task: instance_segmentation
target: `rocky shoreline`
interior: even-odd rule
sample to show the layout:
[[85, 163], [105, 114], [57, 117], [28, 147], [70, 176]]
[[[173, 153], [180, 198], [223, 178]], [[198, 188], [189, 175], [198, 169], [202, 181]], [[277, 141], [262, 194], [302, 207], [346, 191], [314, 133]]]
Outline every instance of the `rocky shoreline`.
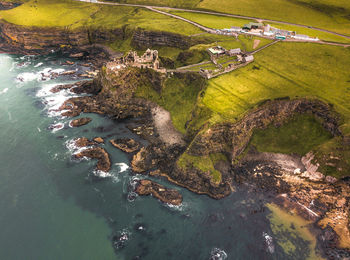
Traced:
[[[255, 128], [264, 128], [269, 124], [281, 124], [295, 114], [309, 113], [321, 120], [324, 127], [334, 136], [343, 137], [338, 125], [339, 116], [335, 114], [330, 106], [318, 100], [306, 99], [268, 101], [249, 112], [246, 116], [234, 123], [219, 124], [203, 130], [192, 139], [188, 140], [170, 126], [172, 120], [160, 121], [167, 118], [159, 106], [147, 100], [135, 97], [135, 92], [140, 83], [146, 83], [156, 89], [161, 89], [163, 79], [161, 75], [152, 71], [133, 68], [126, 68], [117, 78], [102, 69], [93, 81], [86, 81], [68, 85], [57, 86], [50, 91], [55, 92], [68, 89], [77, 94], [87, 93], [91, 95], [68, 99], [60, 108], [63, 116], [75, 117], [83, 113], [95, 113], [109, 116], [113, 119], [120, 120], [137, 117], [139, 123], [128, 128], [151, 144], [143, 148], [133, 140], [113, 140], [111, 144], [125, 152], [133, 154], [131, 165], [134, 172], [157, 177], [164, 177], [169, 181], [199, 194], [205, 194], [215, 199], [221, 199], [232, 193], [237, 185], [251, 184], [258, 190], [274, 193], [274, 200], [277, 204], [313, 221], [322, 232], [318, 239], [328, 259], [339, 259], [350, 257], [350, 236], [349, 227], [350, 196], [349, 179], [336, 180], [325, 176], [318, 172], [318, 167], [313, 162], [311, 154], [303, 158], [293, 158], [272, 154], [258, 154], [250, 153], [243, 155]], [[28, 29], [0, 22], [1, 47], [3, 51], [31, 54], [42, 54], [56, 48], [60, 45], [69, 42], [74, 47], [59, 50], [71, 57], [87, 60], [97, 67], [102, 65], [112, 56], [106, 49], [86, 40], [85, 33], [78, 32], [73, 34], [62, 31], [45, 30], [34, 28], [28, 33]], [[87, 148], [74, 155], [77, 160], [86, 157], [98, 160], [95, 170], [107, 172], [111, 169], [111, 161], [106, 150], [98, 145], [104, 143], [103, 138], [96, 138], [92, 141], [85, 138], [76, 139], [76, 146]], [[228, 160], [217, 161], [214, 168], [222, 174], [220, 182], [213, 181], [212, 176], [189, 163], [183, 167], [178, 164], [179, 159], [184, 153], [197, 157], [205, 157], [215, 153], [223, 154]], [[151, 195], [163, 202], [179, 206], [182, 201], [181, 194], [173, 190], [169, 190], [154, 182], [148, 180], [144, 180], [137, 184], [136, 192], [142, 195]], [[153, 44], [153, 35], [140, 31], [134, 38], [141, 44]], [[175, 37], [162, 35], [164, 41], [158, 39], [160, 45], [166, 45], [168, 41], [181, 41]], [[22, 35], [25, 40], [12, 45], [14, 35]], [[102, 31], [94, 32], [94, 37], [104, 39]], [[38, 43], [36, 35], [40, 35], [49, 40]], [[112, 37], [120, 37], [119, 32], [115, 31]], [[31, 48], [39, 43], [40, 49]], [[49, 41], [51, 36], [55, 39], [54, 43]], [[77, 120], [77, 125], [84, 123]], [[187, 46], [186, 40], [182, 44]]]
[[[310, 113], [321, 119], [325, 128], [336, 136], [341, 136], [338, 126], [337, 115], [325, 104], [319, 101], [307, 99], [271, 101], [261, 106], [233, 125], [217, 125], [209, 131], [195, 137], [190, 146], [185, 143], [166, 143], [160, 137], [152, 112], [158, 106], [150, 102], [133, 97], [132, 93], [124, 96], [124, 87], [130, 90], [130, 86], [120, 85], [116, 93], [109, 93], [111, 85], [106, 85], [100, 76], [92, 84], [101, 84], [101, 89], [96, 96], [69, 99], [61, 109], [67, 110], [64, 115], [71, 116], [77, 116], [84, 112], [106, 114], [118, 120], [122, 120], [126, 118], [141, 118], [142, 125], [130, 127], [132, 131], [149, 141], [150, 145], [141, 148], [131, 139], [111, 141], [112, 145], [128, 153], [134, 154], [131, 162], [132, 170], [137, 173], [148, 174], [154, 177], [164, 177], [169, 181], [199, 194], [205, 194], [217, 199], [227, 196], [234, 190], [234, 185], [250, 184], [256, 186], [257, 190], [272, 192], [275, 196], [274, 202], [314, 222], [322, 231], [323, 235], [318, 238], [327, 257], [338, 259], [349, 256], [349, 219], [350, 201], [349, 183], [320, 175], [308, 156], [302, 158], [273, 154], [249, 154], [239, 159], [239, 163], [234, 159], [239, 157], [249, 141], [252, 131], [256, 127], [263, 127], [272, 122], [282, 122], [296, 113]], [[191, 166], [184, 169], [178, 166], [177, 161], [185, 151], [195, 156], [203, 156], [215, 152], [227, 153], [227, 143], [232, 144], [232, 149], [230, 154], [231, 162], [220, 162], [215, 167], [222, 173], [222, 180], [219, 184], [213, 183], [210, 176]], [[171, 203], [165, 197], [161, 197], [150, 187], [158, 187], [156, 183], [139, 185], [142, 195], [150, 194], [164, 202]], [[147, 130], [152, 129], [152, 134]]]

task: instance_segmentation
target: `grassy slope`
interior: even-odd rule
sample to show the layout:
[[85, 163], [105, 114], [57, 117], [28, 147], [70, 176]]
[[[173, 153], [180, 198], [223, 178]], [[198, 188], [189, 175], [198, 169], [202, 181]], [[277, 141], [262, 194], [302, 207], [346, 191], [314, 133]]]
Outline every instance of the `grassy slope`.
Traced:
[[288, 96], [292, 98], [301, 97], [316, 97], [328, 103], [332, 103], [337, 111], [344, 115], [345, 123], [342, 128], [347, 132], [350, 132], [348, 125], [350, 120], [350, 80], [348, 72], [350, 68], [350, 49], [346, 48], [304, 43], [278, 43], [256, 54], [254, 63], [241, 69], [211, 80], [203, 101], [205, 105], [217, 114], [214, 120], [233, 120], [239, 117], [247, 111], [266, 99], [271, 99]]
[[[316, 97], [328, 103], [333, 104], [335, 109], [343, 116], [342, 129], [345, 134], [350, 134], [350, 78], [348, 73], [350, 64], [346, 61], [350, 60], [350, 50], [340, 47], [319, 45], [304, 43], [279, 43], [255, 55], [256, 59], [254, 63], [238, 70], [210, 80], [203, 99], [203, 104], [213, 112], [209, 120], [211, 124], [227, 121], [235, 121], [242, 117], [245, 113], [265, 100], [288, 96], [292, 98], [303, 97]], [[317, 161], [324, 165], [319, 169], [327, 174], [338, 177], [348, 175], [347, 171], [350, 167], [350, 150], [344, 147], [340, 138], [329, 139], [329, 135], [320, 129], [320, 125], [310, 118], [300, 117], [280, 129], [269, 128], [265, 131], [259, 131], [253, 142], [262, 151], [293, 153], [305, 154], [309, 150], [314, 148]], [[208, 165], [207, 158], [195, 158], [197, 169]], [[329, 166], [329, 154], [341, 159], [334, 162], [334, 167]], [[184, 160], [189, 165], [192, 159], [185, 154], [180, 161], [185, 166]], [[217, 179], [216, 172], [212, 167], [213, 177]]]
[[290, 154], [295, 153], [302, 156], [312, 150], [319, 145], [331, 139], [331, 134], [324, 129], [314, 116], [308, 115], [295, 116], [295, 117], [279, 127], [275, 127], [274, 125], [270, 125], [266, 130], [258, 129], [254, 131], [250, 144], [257, 148], [258, 152], [274, 152]]
[[115, 7], [91, 4], [72, 1], [42, 0], [37, 1], [32, 0], [17, 8], [10, 10], [0, 12], [0, 17], [8, 22], [20, 25], [29, 26], [64, 27], [73, 29], [87, 26], [92, 27], [115, 28], [119, 28], [125, 25], [132, 27], [138, 27], [151, 30], [165, 31], [189, 35], [200, 33], [199, 29], [187, 23], [150, 11], [141, 8], [125, 7]]
[[136, 95], [153, 101], [157, 103], [162, 106], [170, 112], [174, 125], [180, 132], [185, 133], [186, 131], [185, 126], [187, 121], [191, 120], [191, 114], [196, 104], [199, 92], [203, 89], [205, 83], [204, 79], [199, 76], [195, 74], [195, 78], [187, 75], [182, 74], [169, 78], [166, 80], [163, 88], [159, 94], [154, 90], [150, 88], [141, 88], [137, 89]]

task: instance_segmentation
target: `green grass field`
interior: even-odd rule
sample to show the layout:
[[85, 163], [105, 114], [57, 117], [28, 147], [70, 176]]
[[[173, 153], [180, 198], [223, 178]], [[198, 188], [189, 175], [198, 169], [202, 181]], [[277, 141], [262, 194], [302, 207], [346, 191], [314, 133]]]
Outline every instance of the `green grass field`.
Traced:
[[[178, 12], [170, 11], [174, 14], [185, 18], [210, 28], [219, 29], [229, 28], [232, 26], [237, 26], [241, 27], [245, 24], [252, 21], [252, 20], [243, 19], [228, 17], [205, 14], [194, 13], [186, 12]], [[270, 25], [280, 29], [290, 30], [291, 31], [295, 31], [299, 34], [304, 34], [308, 35], [312, 37], [317, 37], [322, 40], [329, 41], [345, 43], [349, 43], [350, 39], [345, 38], [340, 36], [329, 33], [302, 27], [296, 26], [277, 23], [265, 22], [265, 24], [269, 23]], [[349, 25], [350, 27], [350, 20]]]
[[230, 28], [232, 26], [237, 26], [241, 27], [245, 24], [246, 24], [250, 22], [255, 22], [252, 20], [243, 19], [228, 17], [205, 14], [186, 12], [171, 11], [169, 12], [178, 16], [183, 17], [187, 19], [195, 22], [209, 28], [218, 29]]
[[212, 110], [216, 115], [213, 121], [235, 120], [264, 100], [288, 96], [292, 98], [303, 97], [316, 97], [328, 103], [332, 103], [337, 111], [344, 116], [344, 122], [343, 127], [344, 131], [350, 133], [349, 123], [350, 119], [350, 80], [348, 72], [350, 68], [350, 52], [349, 48], [320, 45], [308, 43], [286, 43], [282, 42], [274, 45], [255, 55], [255, 62], [241, 69], [210, 80], [203, 100], [204, 104]]
[[249, 16], [276, 20], [308, 25], [331, 30], [341, 33], [350, 35], [350, 6], [349, 1], [343, 0], [338, 1], [324, 0], [317, 1], [307, 0], [265, 0], [259, 1], [237, 0], [202, 0], [197, 7], [198, 8], [208, 9], [226, 13], [240, 14]]
[[160, 14], [142, 8], [124, 7], [118, 7], [92, 4], [66, 0], [65, 1], [49, 0], [31, 0], [16, 8], [0, 12], [0, 17], [10, 23], [27, 26], [48, 27], [64, 27], [70, 29], [76, 29], [82, 27], [95, 27], [111, 29], [112, 28], [120, 28], [126, 24], [131, 28], [140, 28], [159, 31], [165, 31], [187, 35], [197, 34], [201, 32], [199, 29], [185, 22]]
[[186, 1], [164, 0], [113, 0], [117, 2], [121, 2], [156, 5], [161, 6], [179, 7], [195, 9], [213, 10], [219, 12], [269, 19], [307, 25], [326, 29], [340, 33], [350, 35], [350, 2], [346, 0], [320, 0], [316, 1], [312, 0], [263, 0], [259, 1], [245, 0], [192, 0]]

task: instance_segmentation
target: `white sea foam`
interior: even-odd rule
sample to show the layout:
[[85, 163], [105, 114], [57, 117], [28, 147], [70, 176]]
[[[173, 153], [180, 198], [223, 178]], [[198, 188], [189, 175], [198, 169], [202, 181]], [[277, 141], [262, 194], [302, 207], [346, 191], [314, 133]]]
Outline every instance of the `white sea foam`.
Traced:
[[126, 171], [130, 168], [129, 167], [126, 163], [115, 163], [115, 165], [119, 166], [120, 171], [118, 172], [121, 173]]
[[48, 115], [51, 117], [57, 117], [61, 116], [62, 113], [66, 111], [59, 111], [59, 109], [63, 104], [65, 101], [69, 99], [78, 96], [67, 90], [63, 90], [56, 93], [52, 93], [50, 90], [54, 87], [58, 85], [56, 84], [47, 84], [37, 92], [36, 96], [42, 98], [45, 105], [46, 105], [45, 109], [48, 111]]
[[[65, 145], [72, 155], [77, 154], [87, 149], [91, 148], [91, 146], [81, 147], [77, 146], [76, 143], [77, 139], [72, 139], [67, 141], [66, 140]], [[84, 156], [84, 159], [88, 159], [87, 157], [85, 158]]]
[[185, 210], [186, 207], [187, 209], [187, 204], [183, 202], [179, 205], [174, 205], [167, 203], [164, 204], [164, 205], [172, 210], [181, 211], [181, 212]]
[[17, 78], [17, 82], [21, 82], [40, 81], [46, 81], [50, 80], [65, 71], [64, 69], [58, 68], [60, 69], [45, 68], [44, 69], [38, 72], [25, 72], [18, 74]]
[[0, 91], [0, 95], [3, 94], [7, 93], [8, 92], [8, 88], [3, 89], [5, 90]]
[[51, 124], [49, 127], [49, 129], [51, 129], [53, 133], [54, 133], [64, 128], [64, 123], [58, 122], [60, 123]]
[[42, 77], [40, 76], [42, 75], [40, 75], [36, 73], [28, 72], [24, 72], [19, 74], [18, 74], [17, 78], [16, 78], [18, 82], [27, 82], [37, 80]]
[[95, 176], [102, 178], [106, 178], [113, 177], [113, 175], [109, 172], [102, 171], [98, 170], [94, 170], [93, 173]]
[[41, 62], [39, 63], [34, 66], [36, 68], [41, 66], [42, 65], [44, 64]]
[[213, 248], [211, 251], [210, 256], [210, 260], [223, 260], [227, 259], [227, 253], [223, 250], [219, 248]]
[[269, 233], [263, 232], [263, 236], [265, 240], [266, 247], [266, 251], [272, 254], [273, 252], [274, 254], [275, 248], [273, 242], [273, 238], [268, 234]]

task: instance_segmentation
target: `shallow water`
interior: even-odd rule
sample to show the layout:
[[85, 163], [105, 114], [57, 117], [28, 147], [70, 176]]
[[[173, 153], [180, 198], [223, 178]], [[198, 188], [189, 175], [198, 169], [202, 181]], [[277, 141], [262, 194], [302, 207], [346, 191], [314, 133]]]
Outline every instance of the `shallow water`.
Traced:
[[[104, 146], [110, 154], [113, 165], [111, 172], [96, 178], [94, 171], [94, 161], [72, 161], [73, 146], [71, 140], [84, 136], [90, 138], [98, 136], [108, 139], [127, 136], [137, 138], [127, 130], [124, 124], [115, 122], [106, 117], [95, 115], [87, 115], [94, 120], [89, 124], [78, 128], [69, 128], [69, 119], [61, 117], [55, 110], [71, 93], [64, 91], [54, 95], [48, 90], [57, 84], [70, 83], [77, 79], [66, 77], [59, 77], [50, 81], [47, 75], [49, 70], [72, 70], [77, 66], [63, 66], [59, 63], [65, 59], [53, 55], [43, 57], [15, 56], [0, 54], [0, 207], [0, 259], [134, 259], [199, 259], [253, 259], [306, 259], [309, 242], [293, 234], [293, 255], [283, 251], [278, 240], [289, 238], [275, 236], [270, 224], [270, 211], [265, 205], [266, 199], [264, 195], [247, 192], [243, 189], [218, 202], [205, 196], [200, 196], [161, 180], [161, 184], [177, 189], [183, 194], [184, 202], [180, 207], [169, 207], [150, 197], [138, 197], [128, 200], [128, 187], [134, 178], [144, 178], [144, 176], [134, 176], [128, 167], [129, 161], [127, 155], [113, 147], [107, 141]], [[121, 238], [119, 249], [113, 248], [112, 236]], [[47, 129], [51, 125], [61, 126], [53, 129]]]

